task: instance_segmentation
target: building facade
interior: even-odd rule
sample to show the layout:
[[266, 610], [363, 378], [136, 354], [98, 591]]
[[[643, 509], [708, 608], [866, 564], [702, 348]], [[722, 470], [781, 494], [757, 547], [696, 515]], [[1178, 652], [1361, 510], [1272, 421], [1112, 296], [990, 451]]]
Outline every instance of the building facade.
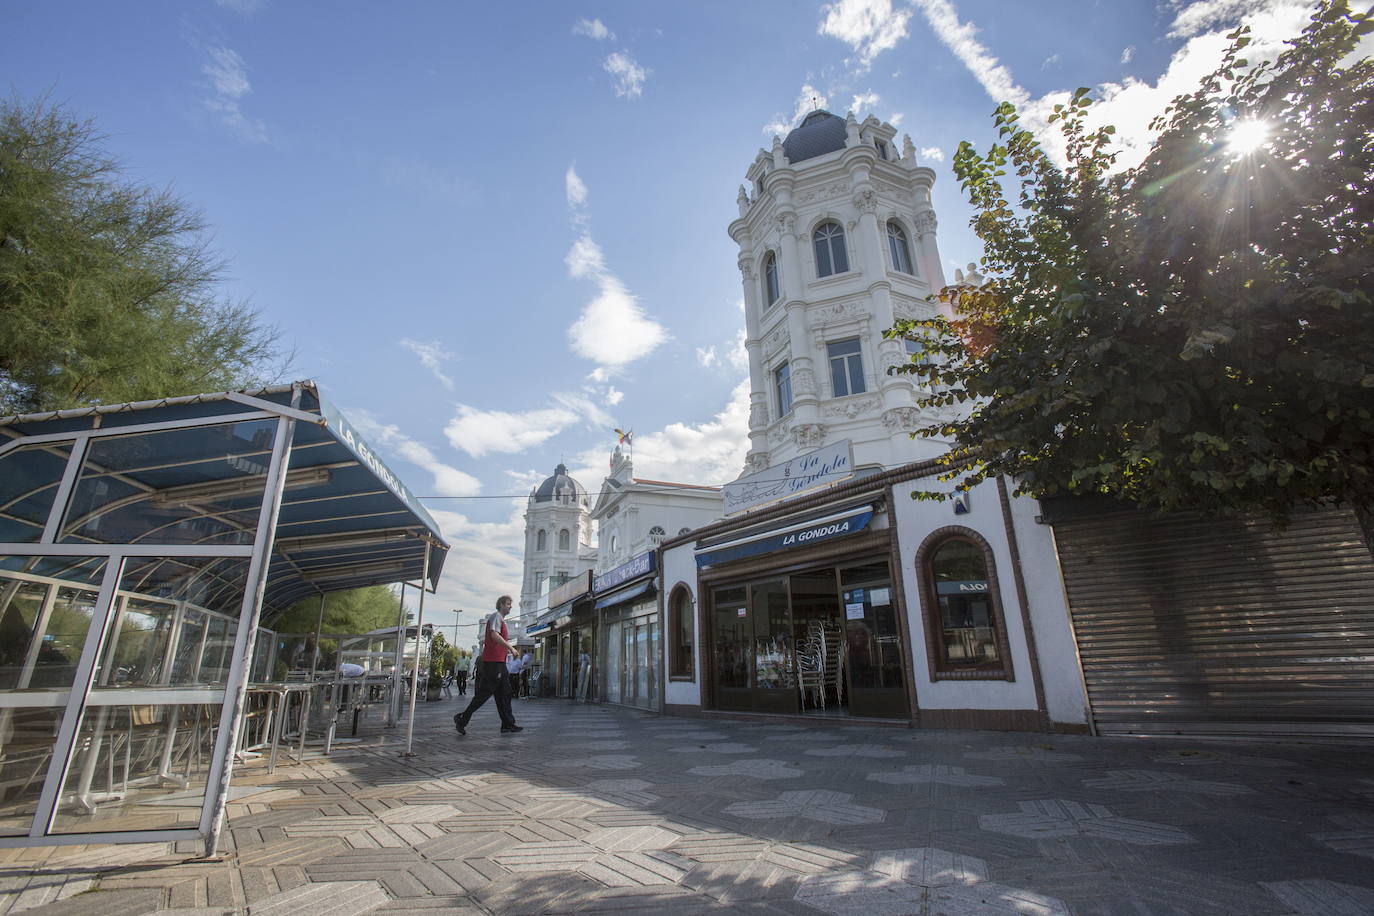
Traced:
[[517, 621], [530, 620], [540, 607], [541, 597], [560, 584], [592, 568], [596, 561], [591, 514], [591, 501], [585, 488], [568, 474], [566, 466], [560, 463], [551, 475], [529, 493], [525, 516], [525, 542], [522, 583]]
[[747, 172], [748, 188], [740, 186], [738, 218], [730, 224], [743, 281], [751, 386], [747, 473], [778, 464], [828, 442], [851, 439], [858, 468], [886, 468], [943, 452], [943, 444], [932, 439], [914, 443], [907, 435], [929, 419], [916, 404], [918, 393], [910, 377], [891, 374], [888, 369], [906, 363], [911, 354], [906, 342], [881, 338], [896, 318], [923, 318], [936, 312], [925, 298], [945, 286], [930, 195], [936, 173], [918, 164], [909, 136], [898, 151], [894, 128], [870, 116], [862, 122], [815, 110], [784, 138], [775, 138], [771, 151], [760, 150]]

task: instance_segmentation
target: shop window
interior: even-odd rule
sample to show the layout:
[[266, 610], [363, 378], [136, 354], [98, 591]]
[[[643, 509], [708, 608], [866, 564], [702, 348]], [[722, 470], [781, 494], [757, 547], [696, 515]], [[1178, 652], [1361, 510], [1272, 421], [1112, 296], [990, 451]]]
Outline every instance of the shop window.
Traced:
[[780, 287], [776, 255], [770, 251], [765, 257], [763, 267], [763, 287], [765, 306], [771, 305], [780, 298]]
[[832, 221], [821, 224], [813, 234], [813, 240], [818, 278], [849, 271], [844, 231], [838, 223]]
[[932, 679], [1014, 679], [993, 554], [987, 542], [970, 528], [952, 527], [932, 533], [918, 551], [916, 561], [921, 580], [927, 629], [927, 646]]
[[547, 549], [547, 534], [544, 530], [540, 530], [537, 532], [536, 543], [536, 550], [543, 551]]
[[679, 586], [673, 593], [669, 603], [669, 631], [670, 635], [669, 658], [669, 678], [676, 680], [694, 680], [694, 619], [692, 595], [685, 586]]
[[848, 340], [831, 343], [827, 347], [827, 354], [831, 372], [833, 396], [838, 397], [862, 393], [866, 390], [863, 373], [860, 342], [856, 337]]
[[568, 551], [570, 548], [570, 532], [566, 528], [559, 531], [558, 544], [558, 549], [561, 551]]

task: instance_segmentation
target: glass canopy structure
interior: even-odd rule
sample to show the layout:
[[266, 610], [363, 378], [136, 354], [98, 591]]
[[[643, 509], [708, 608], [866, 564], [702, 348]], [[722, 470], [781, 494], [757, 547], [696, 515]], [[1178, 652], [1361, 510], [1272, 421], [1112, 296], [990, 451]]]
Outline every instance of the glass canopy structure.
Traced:
[[353, 587], [409, 581], [433, 588], [448, 548], [428, 513], [310, 381], [277, 387], [0, 419], [0, 847], [93, 842], [139, 842], [201, 838], [210, 853], [218, 840], [249, 679], [262, 677], [264, 649], [254, 645], [258, 630], [300, 598]]

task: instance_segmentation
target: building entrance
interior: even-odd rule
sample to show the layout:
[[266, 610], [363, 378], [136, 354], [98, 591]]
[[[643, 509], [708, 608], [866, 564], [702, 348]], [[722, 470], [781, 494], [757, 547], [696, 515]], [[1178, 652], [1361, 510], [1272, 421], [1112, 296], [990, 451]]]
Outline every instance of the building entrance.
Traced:
[[845, 715], [904, 718], [909, 715], [900, 638], [887, 561], [880, 560], [846, 566], [822, 568], [716, 586], [711, 592], [715, 702], [719, 709], [811, 715]]

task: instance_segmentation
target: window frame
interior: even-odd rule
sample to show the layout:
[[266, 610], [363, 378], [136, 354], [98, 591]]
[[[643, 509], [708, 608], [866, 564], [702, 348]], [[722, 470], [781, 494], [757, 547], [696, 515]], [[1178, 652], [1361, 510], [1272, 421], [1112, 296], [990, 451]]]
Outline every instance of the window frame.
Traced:
[[[981, 534], [965, 526], [947, 526], [931, 532], [922, 542], [915, 554], [914, 564], [922, 610], [923, 625], [930, 680], [989, 680], [1016, 681], [1007, 628], [1007, 615], [1003, 604], [993, 548]], [[931, 563], [942, 546], [956, 540], [970, 543], [981, 551], [987, 576], [990, 613], [996, 629], [996, 642], [1000, 657], [997, 662], [973, 667], [951, 667], [946, 656], [940, 607]]]
[[[695, 612], [696, 604], [689, 586], [680, 581], [670, 592], [667, 604], [666, 648], [668, 657], [667, 674], [669, 682], [692, 683], [696, 681], [696, 625]], [[686, 657], [685, 672], [679, 657], [682, 644], [679, 639], [683, 636], [684, 622], [693, 641], [689, 645], [691, 650]]]
[[536, 532], [536, 551], [541, 552], [548, 549], [548, 545], [547, 532], [541, 528]]
[[[888, 245], [888, 252], [893, 271], [916, 277], [915, 263], [909, 239], [904, 227], [897, 219], [889, 219], [886, 224], [886, 234]], [[898, 261], [904, 261], [904, 266]]]
[[769, 308], [782, 298], [782, 294], [776, 253], [770, 250], [764, 256], [761, 272], [763, 297], [765, 309]]
[[[794, 401], [790, 376], [790, 360], [776, 367], [773, 371], [774, 393], [775, 393], [779, 419], [787, 415], [792, 409], [792, 405]], [[786, 395], [784, 399], [784, 389]]]
[[[811, 235], [818, 279], [850, 272], [845, 231], [839, 222], [833, 219], [827, 219], [818, 224], [813, 230]], [[822, 253], [823, 249], [825, 253], [825, 265], [828, 269], [822, 270]], [[823, 230], [827, 234], [822, 238]], [[843, 261], [843, 267], [838, 266]]]
[[[827, 358], [833, 397], [843, 397], [868, 393], [863, 367], [862, 340], [858, 337], [826, 342]], [[836, 384], [836, 361], [843, 362], [847, 390], [841, 393]], [[853, 352], [836, 354], [832, 352], [834, 348], [852, 342], [856, 348]], [[854, 383], [857, 377], [857, 389]]]
[[559, 532], [558, 537], [558, 550], [563, 551], [567, 551], [571, 550], [571, 537], [570, 530], [566, 528], [562, 528]]

